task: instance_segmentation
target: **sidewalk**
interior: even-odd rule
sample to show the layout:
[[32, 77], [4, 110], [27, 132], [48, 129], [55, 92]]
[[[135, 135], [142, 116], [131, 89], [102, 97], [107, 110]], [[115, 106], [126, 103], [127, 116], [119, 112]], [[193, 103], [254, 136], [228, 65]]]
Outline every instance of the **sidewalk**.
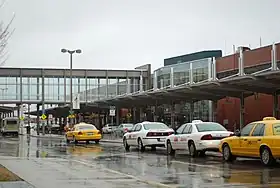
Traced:
[[[43, 138], [48, 139], [63, 140], [65, 140], [65, 135], [48, 134], [42, 135], [43, 134], [38, 135], [36, 134], [38, 133], [34, 132], [29, 135], [32, 137]], [[99, 141], [101, 142], [112, 143], [122, 143], [122, 139], [120, 138], [114, 138], [105, 136], [105, 138], [103, 138]], [[27, 135], [25, 134], [24, 134], [25, 136]]]

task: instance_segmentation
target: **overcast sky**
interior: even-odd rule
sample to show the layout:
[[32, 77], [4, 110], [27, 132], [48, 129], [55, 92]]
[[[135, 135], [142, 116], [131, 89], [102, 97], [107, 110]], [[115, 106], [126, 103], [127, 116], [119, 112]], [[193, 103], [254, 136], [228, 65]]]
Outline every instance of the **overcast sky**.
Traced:
[[277, 18], [280, 18], [279, 6], [280, 8], [280, 0], [265, 0], [259, 1], [251, 0], [172, 0], [44, 0], [7, 0], [5, 7], [0, 11], [1, 18], [7, 21], [12, 17], [12, 12], [17, 13], [13, 26], [16, 30], [9, 44], [10, 57], [5, 66], [14, 67], [33, 67], [66, 68], [70, 65], [68, 55], [60, 53], [60, 48], [82, 49], [83, 53], [74, 57], [74, 68], [111, 69], [131, 69], [142, 64], [151, 63], [153, 69], [163, 66], [163, 59], [174, 56], [210, 49], [222, 49], [224, 54], [232, 53], [232, 45], [249, 45], [253, 48], [258, 47], [261, 35], [263, 46], [280, 40], [280, 25]]

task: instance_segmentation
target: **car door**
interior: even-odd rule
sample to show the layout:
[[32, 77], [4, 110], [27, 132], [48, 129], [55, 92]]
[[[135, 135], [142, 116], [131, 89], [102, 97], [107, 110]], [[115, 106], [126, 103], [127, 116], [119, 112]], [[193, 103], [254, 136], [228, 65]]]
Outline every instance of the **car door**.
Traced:
[[137, 142], [138, 137], [139, 137], [143, 136], [141, 135], [142, 125], [141, 124], [137, 124], [136, 128], [135, 126], [135, 131], [133, 133], [133, 145], [138, 145], [138, 140]]
[[239, 139], [239, 148], [237, 144], [236, 148], [236, 152], [240, 155], [245, 156], [250, 156], [250, 152], [248, 152], [248, 147], [250, 147], [249, 142], [250, 134], [254, 128], [256, 124], [257, 123], [251, 123], [247, 125], [241, 130], [241, 133]]
[[180, 147], [180, 142], [179, 144], [180, 137], [187, 124], [185, 124], [181, 125], [175, 132], [175, 135], [173, 137], [170, 141], [173, 148], [174, 149], [179, 149]]
[[126, 136], [127, 142], [129, 145], [133, 145], [133, 140], [134, 142], [133, 137], [133, 135], [137, 126], [137, 125], [138, 124], [134, 125], [129, 133], [128, 132]]
[[260, 146], [262, 142], [265, 132], [265, 124], [263, 123], [257, 123], [252, 132], [249, 138], [248, 145], [249, 145], [248, 150], [249, 155], [254, 157], [258, 157], [260, 156], [259, 152]]
[[188, 139], [189, 135], [189, 131], [191, 127], [192, 129], [191, 124], [187, 124], [182, 132], [182, 133], [179, 138], [179, 149], [186, 149]]

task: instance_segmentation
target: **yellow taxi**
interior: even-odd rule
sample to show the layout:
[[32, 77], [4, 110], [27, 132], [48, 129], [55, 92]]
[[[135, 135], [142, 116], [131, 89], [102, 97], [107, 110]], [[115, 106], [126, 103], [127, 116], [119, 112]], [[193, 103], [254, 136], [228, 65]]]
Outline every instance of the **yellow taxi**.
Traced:
[[275, 159], [280, 158], [280, 121], [273, 117], [265, 117], [262, 121], [252, 122], [245, 126], [240, 132], [236, 132], [234, 136], [223, 139], [220, 144], [219, 147], [220, 152], [223, 154], [223, 159], [226, 161], [232, 161], [236, 159], [236, 157], [241, 157], [260, 158], [262, 163], [265, 165], [271, 165], [275, 163]]
[[80, 123], [75, 125], [74, 126], [74, 127], [66, 132], [66, 139], [67, 143], [70, 143], [72, 141], [76, 144], [80, 141], [86, 141], [88, 144], [90, 141], [94, 141], [98, 144], [102, 136], [101, 133], [94, 125], [85, 123]]

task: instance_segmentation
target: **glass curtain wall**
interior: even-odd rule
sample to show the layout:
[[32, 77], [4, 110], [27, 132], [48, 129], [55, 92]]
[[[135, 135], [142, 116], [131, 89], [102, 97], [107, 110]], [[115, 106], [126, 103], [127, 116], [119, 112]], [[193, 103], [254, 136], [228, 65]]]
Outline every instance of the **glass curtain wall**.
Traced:
[[[140, 78], [109, 78], [107, 81], [106, 78], [92, 78], [76, 77], [72, 77], [72, 88], [73, 96], [78, 93], [80, 94], [80, 98], [81, 102], [89, 101], [94, 101], [125, 94], [139, 91], [140, 87]], [[32, 101], [38, 101], [42, 100], [42, 77], [0, 77], [0, 100], [16, 100], [20, 101], [21, 99], [25, 101], [31, 100]], [[70, 77], [44, 77], [44, 97], [45, 101], [52, 102], [70, 102]], [[143, 88], [145, 91], [145, 81], [143, 78]], [[22, 90], [22, 97], [20, 94]]]
[[[155, 73], [157, 76], [157, 88], [160, 88], [159, 89], [163, 87], [170, 86], [171, 81], [170, 83], [171, 77], [170, 79], [171, 71], [171, 67], [173, 67], [173, 76], [174, 86], [176, 86], [190, 82], [191, 72], [193, 77], [193, 82], [196, 83], [206, 80], [209, 78], [209, 59], [207, 58], [208, 59], [203, 59], [190, 62], [185, 62], [164, 67], [161, 68], [155, 71]], [[209, 121], [209, 101], [207, 100], [202, 100], [204, 101], [199, 101], [194, 103], [194, 110], [193, 114], [194, 119], [199, 119], [205, 121]], [[190, 103], [186, 103], [175, 113], [180, 114], [184, 114], [185, 122], [189, 122], [190, 121], [189, 117], [190, 117]], [[192, 68], [192, 71], [189, 70]]]

